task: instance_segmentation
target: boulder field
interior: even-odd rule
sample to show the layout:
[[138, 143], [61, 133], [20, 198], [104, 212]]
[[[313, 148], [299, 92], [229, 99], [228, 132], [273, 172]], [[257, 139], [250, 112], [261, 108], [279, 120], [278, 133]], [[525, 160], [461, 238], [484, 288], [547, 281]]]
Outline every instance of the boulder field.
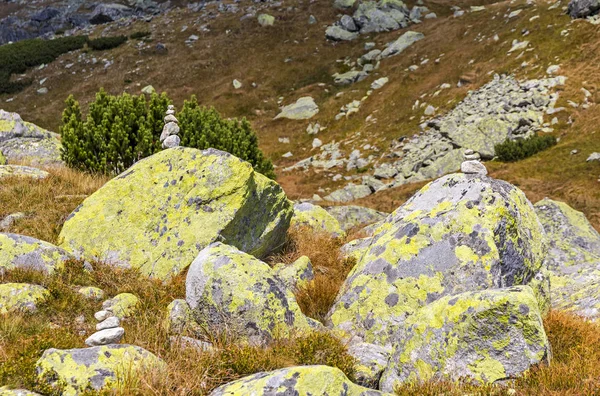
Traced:
[[[470, 381], [477, 383], [492, 383], [518, 377], [536, 365], [551, 363], [552, 353], [542, 320], [551, 308], [569, 310], [591, 320], [597, 319], [600, 306], [599, 283], [600, 237], [583, 215], [563, 203], [545, 199], [533, 205], [519, 188], [481, 173], [454, 173], [432, 181], [390, 215], [359, 207], [323, 207], [289, 201], [278, 184], [253, 171], [251, 165], [221, 151], [171, 148], [140, 161], [85, 200], [68, 218], [60, 235], [60, 246], [12, 234], [0, 234], [0, 255], [3, 271], [22, 267], [49, 273], [60, 270], [66, 260], [76, 256], [139, 268], [146, 275], [164, 280], [186, 269], [185, 293], [166, 307], [165, 324], [173, 340], [208, 353], [218, 347], [202, 339], [207, 331], [227, 334], [229, 341], [265, 347], [278, 338], [317, 331], [328, 332], [345, 342], [356, 363], [352, 379], [336, 368], [324, 366], [300, 366], [253, 374], [215, 389], [210, 395], [337, 394], [368, 396], [391, 394], [397, 385], [432, 380]], [[356, 263], [343, 284], [324, 324], [303, 314], [293, 292], [312, 281], [320, 268], [313, 268], [309, 257], [301, 257], [292, 264], [266, 264], [267, 255], [279, 249], [291, 224], [308, 232], [325, 232], [337, 238], [362, 225], [364, 238], [343, 245], [342, 254], [356, 258]], [[137, 346], [113, 343], [89, 348], [45, 351], [36, 365], [40, 382], [66, 384], [65, 395], [80, 395], [87, 389], [110, 392], [123, 380], [122, 363], [128, 363], [131, 375], [163, 371], [166, 363], [161, 358]], [[0, 286], [0, 311], [8, 315], [16, 311], [33, 311], [53, 297], [42, 286], [16, 283]], [[137, 315], [143, 304], [137, 296], [123, 292], [105, 301], [96, 316], [99, 332]], [[79, 292], [97, 301], [104, 299], [102, 290], [88, 289]]]

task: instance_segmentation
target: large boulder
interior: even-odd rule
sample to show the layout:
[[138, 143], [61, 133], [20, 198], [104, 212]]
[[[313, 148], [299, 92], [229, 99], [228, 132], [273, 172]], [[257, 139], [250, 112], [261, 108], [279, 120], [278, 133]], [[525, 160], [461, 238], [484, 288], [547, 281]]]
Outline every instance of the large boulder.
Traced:
[[4, 284], [0, 284], [0, 315], [15, 312], [35, 312], [40, 304], [46, 301], [51, 296], [48, 290], [41, 286], [21, 283], [6, 283]]
[[197, 323], [215, 332], [229, 329], [244, 341], [254, 345], [263, 345], [278, 337], [287, 337], [294, 331], [310, 330], [309, 322], [300, 309], [292, 292], [267, 264], [233, 247], [219, 243], [215, 243], [202, 250], [190, 267], [186, 280], [186, 299]]
[[568, 5], [567, 13], [573, 18], [585, 18], [590, 16], [595, 15], [599, 12], [600, 8], [600, 0], [571, 0]]
[[291, 264], [280, 263], [274, 266], [273, 269], [280, 280], [289, 288], [293, 290], [296, 290], [305, 286], [314, 279], [314, 269], [308, 256], [302, 256]]
[[301, 97], [294, 103], [283, 107], [280, 113], [274, 118], [277, 119], [284, 118], [292, 120], [305, 120], [311, 118], [319, 112], [319, 108], [312, 97], [309, 96], [305, 97]]
[[420, 308], [444, 296], [473, 291], [527, 284], [541, 271], [546, 251], [544, 231], [531, 204], [520, 190], [508, 183], [480, 175], [451, 174], [428, 184], [387, 218], [372, 238], [366, 249], [358, 249], [359, 259], [341, 289], [329, 315], [330, 324], [360, 338], [365, 342], [386, 346], [392, 344], [394, 336], [407, 318]]
[[345, 235], [344, 231], [337, 220], [324, 209], [321, 207], [307, 202], [294, 204], [294, 214], [291, 220], [291, 227], [307, 227], [318, 233], [325, 233], [335, 237], [341, 237]]
[[60, 151], [61, 145], [58, 134], [43, 129], [31, 123], [22, 120], [19, 114], [0, 110], [0, 152], [5, 156], [8, 161], [15, 162], [26, 162], [35, 165], [52, 165], [63, 164], [60, 155]]
[[15, 268], [39, 270], [48, 273], [52, 273], [55, 269], [59, 269], [63, 267], [65, 262], [73, 257], [66, 252], [66, 251], [50, 243], [26, 236], [8, 233], [0, 233], [0, 274]]
[[271, 372], [261, 372], [224, 385], [211, 392], [209, 396], [234, 396], [243, 395], [264, 396], [287, 395], [333, 395], [356, 396], [384, 396], [382, 392], [362, 387], [351, 382], [341, 370], [332, 367], [321, 365], [317, 366], [302, 366], [279, 369]]
[[434, 380], [467, 381], [490, 383], [517, 377], [534, 365], [550, 361], [550, 345], [546, 336], [535, 295], [529, 286], [517, 286], [511, 288], [462, 293], [455, 296], [447, 296], [430, 304], [406, 320], [394, 352], [380, 382], [380, 390], [392, 392], [396, 384], [408, 382], [416, 383]]
[[344, 231], [347, 231], [360, 226], [366, 226], [383, 220], [388, 214], [383, 212], [377, 211], [373, 209], [365, 207], [348, 205], [349, 206], [331, 206], [324, 209], [337, 220]]
[[593, 227], [581, 212], [575, 210], [564, 203], [546, 198], [535, 204], [535, 210], [545, 230], [549, 244], [549, 249], [547, 260], [551, 283], [551, 298], [554, 308], [570, 310], [586, 318], [594, 320], [600, 318], [600, 252], [600, 235]]
[[150, 276], [165, 279], [177, 274], [189, 265], [201, 250], [213, 242], [222, 241], [261, 258], [283, 243], [292, 213], [291, 204], [278, 184], [255, 172], [250, 164], [222, 151], [211, 149], [203, 151], [189, 148], [179, 147], [162, 151], [138, 162], [126, 171], [109, 182], [88, 198], [67, 218], [59, 237], [61, 246], [80, 255], [98, 258], [112, 264], [131, 266]]
[[166, 372], [166, 364], [152, 353], [138, 346], [112, 344], [103, 346], [79, 349], [61, 350], [52, 348], [45, 351], [36, 364], [37, 377], [40, 382], [53, 386], [65, 385], [61, 394], [65, 396], [71, 396], [83, 394], [90, 390], [95, 391], [109, 392], [117, 390], [124, 381], [135, 381], [142, 375], [146, 375], [150, 372]]

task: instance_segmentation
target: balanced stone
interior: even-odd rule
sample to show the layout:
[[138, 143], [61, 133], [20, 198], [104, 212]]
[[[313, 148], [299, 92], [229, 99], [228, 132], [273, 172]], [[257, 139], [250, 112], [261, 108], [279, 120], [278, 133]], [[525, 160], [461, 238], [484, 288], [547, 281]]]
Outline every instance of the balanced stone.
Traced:
[[124, 329], [121, 327], [117, 327], [115, 328], [111, 328], [99, 331], [93, 334], [85, 340], [85, 344], [91, 347], [95, 346], [99, 346], [118, 343], [122, 338], [124, 334]]
[[115, 328], [119, 327], [120, 323], [120, 319], [116, 316], [112, 316], [107, 318], [101, 322], [96, 325], [96, 330], [99, 331], [107, 329]]
[[461, 165], [461, 171], [466, 174], [476, 174], [487, 175], [487, 170], [485, 166], [480, 162], [476, 160], [467, 160], [469, 161], [464, 161]]

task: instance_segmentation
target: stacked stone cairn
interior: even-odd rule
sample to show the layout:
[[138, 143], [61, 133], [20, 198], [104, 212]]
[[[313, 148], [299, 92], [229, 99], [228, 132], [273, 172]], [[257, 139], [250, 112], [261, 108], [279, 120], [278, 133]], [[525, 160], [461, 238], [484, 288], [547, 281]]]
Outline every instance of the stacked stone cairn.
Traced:
[[102, 310], [93, 314], [99, 323], [95, 326], [97, 331], [85, 340], [85, 344], [91, 347], [119, 343], [124, 334], [124, 328], [120, 327], [120, 319], [108, 310]]
[[478, 174], [487, 175], [487, 170], [485, 166], [480, 162], [480, 155], [472, 150], [470, 149], [466, 149], [463, 155], [465, 161], [462, 162], [461, 167], [461, 171], [466, 174]]
[[168, 148], [177, 147], [180, 145], [180, 139], [178, 135], [180, 129], [177, 118], [175, 116], [175, 110], [173, 105], [169, 105], [164, 120], [165, 124], [161, 135], [160, 140], [164, 149]]

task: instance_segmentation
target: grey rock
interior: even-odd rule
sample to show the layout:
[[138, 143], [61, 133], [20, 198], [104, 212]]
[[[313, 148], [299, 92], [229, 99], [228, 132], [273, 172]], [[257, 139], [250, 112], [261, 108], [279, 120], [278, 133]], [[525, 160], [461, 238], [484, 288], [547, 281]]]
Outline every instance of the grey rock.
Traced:
[[487, 170], [485, 166], [480, 162], [476, 160], [471, 160], [467, 161], [464, 161], [461, 165], [461, 172], [465, 173], [466, 174], [474, 174], [487, 175]]
[[172, 135], [163, 140], [162, 147], [166, 149], [180, 146], [180, 142], [181, 140], [178, 135]]
[[334, 83], [337, 85], [348, 85], [356, 82], [361, 81], [369, 75], [363, 71], [348, 71], [348, 72], [340, 74], [337, 73], [333, 75], [334, 79]]
[[106, 310], [102, 310], [95, 313], [94, 316], [96, 319], [97, 320], [101, 322], [109, 318], [114, 316], [115, 315], [111, 312]]
[[359, 34], [355, 32], [350, 32], [337, 25], [332, 25], [334, 26], [329, 26], [326, 30], [326, 38], [330, 40], [337, 41], [348, 41], [353, 40], [357, 38]]
[[351, 229], [372, 224], [382, 220], [387, 216], [387, 214], [370, 208], [359, 206], [331, 206], [325, 208], [329, 214], [330, 214], [337, 220], [344, 231], [347, 231]]
[[0, 220], [0, 231], [5, 231], [9, 229], [14, 223], [21, 219], [25, 218], [26, 216], [25, 214], [21, 212], [17, 212], [17, 213], [10, 214], [6, 216]]
[[339, 24], [343, 29], [348, 31], [351, 32], [355, 32], [359, 30], [355, 23], [353, 18], [349, 15], [345, 15], [340, 19]]
[[380, 58], [385, 58], [397, 55], [401, 53], [409, 47], [418, 41], [422, 40], [425, 36], [421, 33], [417, 32], [409, 31], [402, 34], [398, 39], [387, 46], [383, 51]]
[[600, 8], [600, 1], [596, 0], [571, 0], [568, 5], [567, 13], [573, 18], [585, 18], [590, 16], [595, 15], [599, 12]]
[[372, 192], [371, 188], [365, 185], [349, 185], [341, 189], [333, 192], [323, 199], [334, 202], [349, 202], [361, 198], [365, 197], [373, 193]]
[[118, 343], [122, 338], [124, 334], [124, 329], [121, 327], [117, 327], [115, 328], [111, 328], [99, 331], [93, 334], [85, 340], [85, 344], [91, 347], [94, 346], [99, 346]]
[[301, 97], [294, 103], [283, 107], [280, 113], [274, 118], [277, 119], [284, 118], [294, 120], [305, 120], [311, 118], [319, 112], [319, 108], [312, 97], [309, 96], [305, 97]]
[[101, 322], [96, 325], [96, 330], [98, 331], [119, 327], [120, 323], [120, 319], [116, 316], [112, 316], [105, 319]]
[[600, 161], [600, 152], [593, 152], [586, 160], [586, 162], [596, 161]]
[[388, 365], [388, 361], [393, 351], [391, 347], [382, 347], [378, 345], [359, 342], [349, 344], [348, 351], [349, 355], [356, 359], [355, 374], [356, 382], [360, 385], [375, 389], [379, 389], [379, 381], [382, 374]]

